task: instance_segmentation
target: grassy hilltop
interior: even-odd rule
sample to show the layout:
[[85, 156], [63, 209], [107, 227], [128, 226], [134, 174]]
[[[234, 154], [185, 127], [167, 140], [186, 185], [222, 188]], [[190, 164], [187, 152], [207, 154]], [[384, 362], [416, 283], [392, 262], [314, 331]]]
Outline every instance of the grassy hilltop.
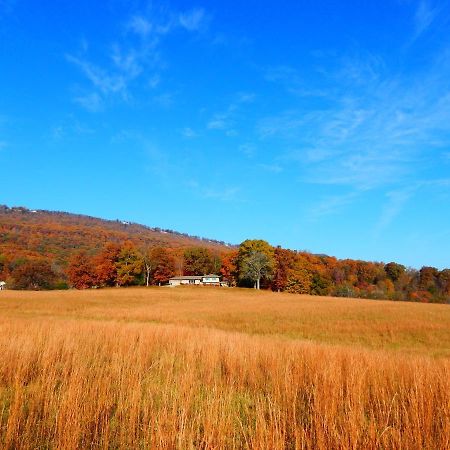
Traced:
[[269, 448], [448, 448], [450, 444], [450, 310], [448, 306], [314, 297], [235, 289], [202, 288], [139, 288], [57, 292], [21, 292], [5, 291], [0, 293], [0, 351], [2, 358], [0, 369], [0, 444], [4, 448]]

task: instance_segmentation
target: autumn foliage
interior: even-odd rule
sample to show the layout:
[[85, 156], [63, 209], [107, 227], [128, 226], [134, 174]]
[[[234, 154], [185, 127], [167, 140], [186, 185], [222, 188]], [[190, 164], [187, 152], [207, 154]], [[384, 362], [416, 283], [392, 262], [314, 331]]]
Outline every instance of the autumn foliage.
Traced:
[[[201, 275], [209, 273], [219, 274], [233, 286], [260, 287], [276, 291], [303, 294], [446, 303], [450, 302], [450, 269], [439, 270], [433, 267], [426, 267], [416, 270], [394, 262], [387, 263], [362, 261], [349, 259], [341, 260], [333, 257], [274, 247], [261, 240], [246, 240], [238, 247], [231, 247], [222, 242], [206, 240], [177, 233], [130, 224], [62, 213], [32, 212], [25, 209], [0, 207], [0, 278], [8, 281], [8, 287], [20, 289], [45, 289], [71, 287], [80, 288], [165, 284], [172, 275]], [[41, 281], [30, 280], [30, 267], [35, 267]]]
[[92, 287], [96, 284], [96, 275], [93, 263], [85, 251], [80, 251], [80, 252], [72, 256], [69, 262], [69, 265], [67, 270], [67, 274], [69, 282], [74, 288], [79, 289], [86, 289]]

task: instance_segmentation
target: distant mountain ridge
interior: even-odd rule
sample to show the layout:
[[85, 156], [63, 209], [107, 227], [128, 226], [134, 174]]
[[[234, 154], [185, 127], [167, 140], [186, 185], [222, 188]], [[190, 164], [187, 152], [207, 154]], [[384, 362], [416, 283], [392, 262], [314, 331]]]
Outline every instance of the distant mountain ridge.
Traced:
[[200, 246], [223, 251], [235, 247], [222, 241], [194, 236], [168, 229], [152, 227], [122, 220], [109, 220], [89, 216], [58, 211], [36, 210], [31, 210], [25, 207], [0, 205], [0, 253], [11, 256], [36, 257], [44, 256], [63, 261], [74, 252], [82, 249], [93, 253], [104, 246], [108, 242], [122, 242], [128, 240], [139, 246], [164, 246], [175, 250], [195, 246]]

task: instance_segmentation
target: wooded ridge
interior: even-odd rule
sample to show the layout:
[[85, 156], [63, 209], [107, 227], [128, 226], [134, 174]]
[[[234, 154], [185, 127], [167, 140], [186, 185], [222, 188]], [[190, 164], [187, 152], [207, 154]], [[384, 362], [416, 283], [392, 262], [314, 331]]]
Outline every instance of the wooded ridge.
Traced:
[[274, 247], [262, 240], [246, 240], [238, 246], [170, 230], [150, 227], [121, 220], [107, 220], [81, 215], [0, 205], [0, 280], [5, 280], [9, 289], [51, 289], [163, 284], [173, 275], [200, 275], [208, 273], [220, 274], [232, 286], [252, 287], [304, 294], [446, 303], [450, 303], [450, 269], [439, 270], [433, 267], [423, 267], [418, 270], [395, 263], [370, 262], [350, 259], [340, 260], [334, 257]]

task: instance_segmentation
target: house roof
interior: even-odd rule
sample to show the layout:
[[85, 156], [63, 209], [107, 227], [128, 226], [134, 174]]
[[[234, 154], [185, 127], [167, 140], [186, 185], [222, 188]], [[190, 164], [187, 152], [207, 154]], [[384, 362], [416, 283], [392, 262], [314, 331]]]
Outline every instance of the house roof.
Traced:
[[171, 277], [170, 280], [200, 280], [204, 278], [219, 278], [221, 277], [219, 275], [211, 274], [208, 275], [188, 276], [179, 276]]
[[170, 280], [186, 280], [184, 279], [191, 280], [200, 280], [204, 277], [202, 276], [177, 276], [175, 277], [171, 277]]

